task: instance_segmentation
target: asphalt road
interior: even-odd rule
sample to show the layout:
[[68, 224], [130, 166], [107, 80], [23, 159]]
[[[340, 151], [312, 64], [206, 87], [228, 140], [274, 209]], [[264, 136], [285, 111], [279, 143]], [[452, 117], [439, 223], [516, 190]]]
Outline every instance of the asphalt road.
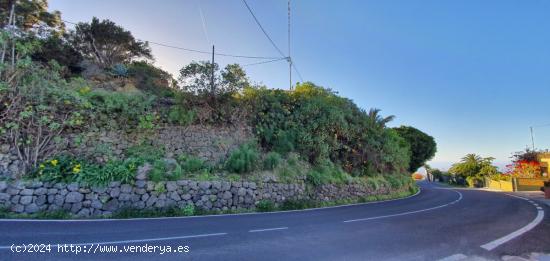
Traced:
[[[156, 219], [76, 221], [18, 221], [0, 220], [0, 260], [103, 260], [107, 259], [128, 260], [435, 260], [458, 254], [482, 256], [495, 259], [504, 254], [520, 255], [524, 253], [545, 251], [550, 253], [550, 219], [547, 215], [532, 229], [508, 241], [494, 241], [513, 233], [520, 234], [522, 228], [532, 226], [542, 213], [529, 201], [499, 193], [474, 190], [443, 188], [433, 184], [421, 183], [422, 191], [415, 196], [400, 200], [312, 210], [272, 213]], [[45, 244], [31, 249], [46, 253], [32, 253], [14, 248], [23, 244]], [[489, 243], [493, 247], [490, 251], [481, 247]], [[100, 253], [108, 249], [114, 251], [117, 246], [116, 253]], [[58, 248], [58, 244], [68, 244], [66, 248]], [[155, 253], [142, 253], [146, 250], [152, 251], [155, 246]], [[160, 254], [170, 247], [172, 251]], [[46, 248], [51, 243], [50, 251]], [[132, 245], [140, 248], [131, 249]]]

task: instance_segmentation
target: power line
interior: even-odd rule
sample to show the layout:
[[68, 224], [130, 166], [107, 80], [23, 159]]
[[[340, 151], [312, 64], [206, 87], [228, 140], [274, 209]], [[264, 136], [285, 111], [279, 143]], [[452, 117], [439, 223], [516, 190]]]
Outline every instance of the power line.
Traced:
[[294, 62], [292, 62], [292, 66], [295, 70], [299, 77], [302, 83], [303, 82], [304, 82], [303, 78], [301, 74], [296, 66]]
[[[143, 39], [140, 40], [145, 41], [152, 44], [161, 46], [169, 48], [181, 50], [185, 51], [211, 55], [212, 54], [211, 52], [193, 49], [182, 47], [156, 42], [151, 41]], [[215, 53], [215, 55], [217, 55], [227, 57], [241, 58], [252, 59], [263, 59], [268, 60], [279, 59], [282, 57], [277, 57], [257, 56], [237, 55], [233, 54], [221, 53]], [[77, 25], [77, 23], [72, 22], [64, 20], [61, 20], [64, 22], [70, 24]]]
[[242, 0], [242, 1], [247, 8], [250, 13], [254, 19], [256, 23], [260, 28], [264, 34], [268, 39], [274, 47], [279, 53], [282, 57], [286, 57], [286, 56], [277, 46], [260, 23], [259, 21], [246, 1], [247, 0]]
[[258, 65], [263, 64], [274, 62], [285, 60], [288, 58], [279, 58], [277, 59], [266, 61], [259, 62], [247, 64], [242, 65], [243, 67], [248, 66]]

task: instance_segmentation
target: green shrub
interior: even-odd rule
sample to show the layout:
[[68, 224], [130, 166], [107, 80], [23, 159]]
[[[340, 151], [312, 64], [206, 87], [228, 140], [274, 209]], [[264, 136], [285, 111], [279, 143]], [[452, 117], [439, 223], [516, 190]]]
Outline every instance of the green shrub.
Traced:
[[129, 147], [126, 151], [126, 158], [133, 158], [137, 159], [140, 164], [147, 163], [152, 163], [160, 159], [164, 156], [165, 152], [164, 148], [160, 146], [153, 146], [149, 144], [142, 144]]
[[183, 171], [179, 163], [175, 161], [171, 161], [167, 159], [158, 159], [153, 162], [151, 172], [150, 170], [149, 176], [150, 180], [157, 182], [162, 181], [171, 180], [173, 181], [181, 179], [183, 176]]
[[247, 173], [253, 171], [256, 167], [259, 156], [258, 157], [258, 152], [255, 146], [251, 144], [244, 144], [237, 149], [233, 151], [227, 160], [225, 164], [226, 169], [231, 172], [236, 173]]
[[193, 216], [195, 213], [195, 209], [194, 205], [190, 204], [188, 204], [181, 208], [181, 214], [184, 216]]
[[281, 160], [281, 157], [279, 153], [275, 152], [269, 152], [266, 156], [264, 160], [264, 169], [268, 170], [272, 170], [276, 168], [279, 164]]
[[270, 212], [275, 210], [275, 204], [270, 200], [262, 199], [264, 200], [260, 200], [256, 205], [256, 209], [260, 212]]
[[178, 161], [180, 164], [183, 171], [187, 173], [194, 173], [198, 172], [202, 170], [208, 170], [209, 166], [201, 159], [197, 157], [191, 156], [184, 154], [182, 154], [178, 156]]
[[[152, 105], [156, 97], [150, 95], [146, 95], [139, 93], [127, 93], [98, 90], [94, 90], [84, 95], [90, 103], [90, 105], [94, 112], [92, 115], [97, 120], [95, 121], [112, 128], [131, 128], [140, 125], [140, 121], [143, 126], [147, 120], [154, 120], [149, 116], [143, 116], [148, 115], [152, 112]], [[114, 126], [109, 126], [114, 124]]]
[[348, 183], [353, 181], [353, 178], [349, 174], [345, 172], [338, 166], [329, 161], [326, 161], [316, 166], [311, 170], [307, 174], [307, 181], [311, 183], [312, 185], [317, 186], [330, 183], [333, 184], [343, 184]]
[[185, 126], [190, 124], [194, 121], [195, 117], [196, 114], [194, 110], [185, 110], [182, 106], [178, 105], [173, 105], [169, 110], [167, 116], [169, 122], [175, 124], [177, 124]]

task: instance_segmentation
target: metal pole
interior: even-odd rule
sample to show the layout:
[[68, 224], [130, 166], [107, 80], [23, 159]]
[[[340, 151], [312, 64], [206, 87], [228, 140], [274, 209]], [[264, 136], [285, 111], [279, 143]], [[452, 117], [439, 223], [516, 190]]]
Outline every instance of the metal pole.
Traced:
[[214, 96], [215, 92], [214, 76], [215, 68], [215, 60], [214, 62], [215, 56], [215, 47], [213, 44], [212, 49], [212, 60], [211, 67], [212, 65], [211, 78], [211, 92]]
[[288, 0], [288, 53], [289, 73], [289, 87], [291, 91], [293, 89], [292, 82], [292, 69], [291, 50], [291, 29], [290, 25], [291, 13], [291, 4], [290, 0]]
[[534, 139], [533, 132], [533, 128], [531, 125], [530, 129], [532, 144], [532, 149], [534, 152], [535, 148]]

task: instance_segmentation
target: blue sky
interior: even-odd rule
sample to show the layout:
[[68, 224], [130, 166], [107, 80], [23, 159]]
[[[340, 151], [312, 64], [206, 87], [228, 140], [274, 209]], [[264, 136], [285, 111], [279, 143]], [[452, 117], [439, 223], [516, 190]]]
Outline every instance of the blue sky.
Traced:
[[[386, 1], [378, 0], [292, 0], [292, 57], [304, 79], [332, 89], [353, 100], [363, 108], [380, 108], [385, 115], [397, 115], [391, 126], [412, 125], [435, 137], [439, 150], [432, 162], [432, 166], [446, 168], [469, 152], [496, 158], [497, 164], [505, 165], [512, 152], [521, 150], [531, 144], [529, 126], [550, 123], [550, 18], [550, 2], [542, 0], [487, 0], [483, 1], [399, 0]], [[217, 51], [236, 54], [266, 56], [279, 56], [256, 25], [241, 0], [175, 0], [157, 1], [135, 0], [50, 0], [50, 9], [61, 11], [64, 19], [71, 21], [89, 21], [93, 16], [110, 19], [132, 31], [137, 38], [201, 50], [209, 50], [214, 42]], [[258, 18], [278, 46], [287, 53], [287, 2], [283, 0], [247, 0]], [[284, 61], [275, 63], [245, 67], [252, 80], [274, 88], [288, 88], [288, 65]], [[193, 60], [206, 60], [208, 56], [152, 45], [157, 65], [174, 74], [184, 65]], [[535, 146], [541, 149], [550, 148], [550, 126], [535, 128]], [[217, 57], [217, 61], [222, 64], [237, 62], [243, 64], [256, 62], [252, 60]], [[203, 27], [200, 9], [203, 13], [206, 31]]]

